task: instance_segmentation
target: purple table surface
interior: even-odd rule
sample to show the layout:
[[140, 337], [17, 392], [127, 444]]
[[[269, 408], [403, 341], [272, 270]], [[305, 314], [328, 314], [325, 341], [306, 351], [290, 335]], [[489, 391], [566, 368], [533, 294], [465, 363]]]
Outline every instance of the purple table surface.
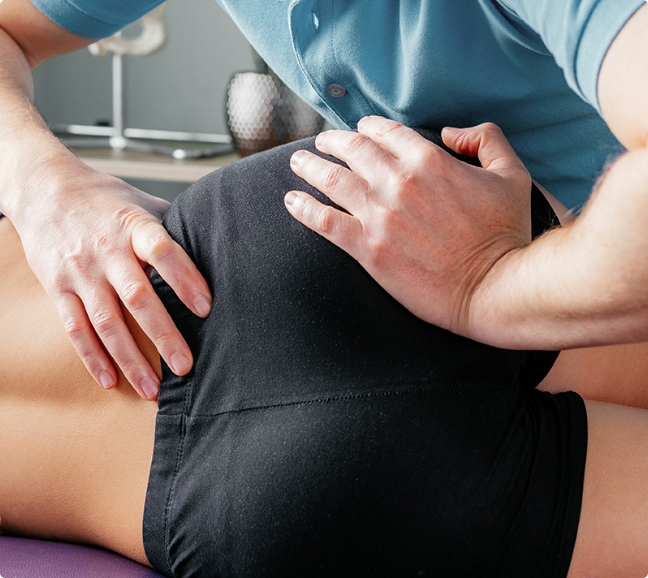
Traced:
[[146, 567], [112, 552], [84, 546], [14, 537], [0, 536], [0, 578], [160, 578], [162, 575]]

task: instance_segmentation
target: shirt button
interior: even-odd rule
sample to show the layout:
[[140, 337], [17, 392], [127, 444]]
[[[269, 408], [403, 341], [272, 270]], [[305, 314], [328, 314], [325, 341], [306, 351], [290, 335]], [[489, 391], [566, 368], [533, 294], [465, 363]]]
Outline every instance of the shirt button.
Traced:
[[314, 30], [317, 32], [319, 28], [319, 19], [315, 11], [311, 12], [312, 23]]
[[336, 98], [344, 96], [346, 94], [346, 90], [342, 85], [333, 83], [335, 84], [330, 84], [327, 89], [327, 91], [329, 95]]

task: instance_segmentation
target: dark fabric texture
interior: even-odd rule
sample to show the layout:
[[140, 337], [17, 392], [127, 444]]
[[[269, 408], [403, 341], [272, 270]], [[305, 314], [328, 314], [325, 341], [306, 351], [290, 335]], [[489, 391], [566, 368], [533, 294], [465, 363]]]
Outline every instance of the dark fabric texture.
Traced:
[[164, 364], [155, 445], [143, 525], [146, 554], [155, 569], [170, 576], [263, 577], [566, 577], [580, 515], [587, 436], [585, 406], [576, 394], [549, 395], [534, 389], [557, 355], [495, 349], [452, 334], [416, 318], [378, 286], [352, 258], [293, 219], [282, 204], [287, 190], [303, 189], [329, 202], [289, 171], [289, 156], [299, 148], [314, 150], [312, 138], [250, 157], [207, 176], [181, 195], [165, 216], [165, 226], [196, 262], [215, 296], [212, 313], [205, 321], [193, 316], [155, 273], [152, 282], [195, 355], [195, 368], [185, 377], [174, 376]]

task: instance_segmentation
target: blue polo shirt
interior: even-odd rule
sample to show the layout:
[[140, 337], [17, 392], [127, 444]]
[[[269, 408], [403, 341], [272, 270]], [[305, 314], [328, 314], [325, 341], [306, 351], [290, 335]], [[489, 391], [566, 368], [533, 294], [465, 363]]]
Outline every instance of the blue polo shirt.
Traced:
[[[268, 63], [288, 85], [338, 127], [354, 128], [359, 119], [368, 114], [382, 115], [417, 127], [469, 126], [488, 121], [498, 123], [534, 177], [569, 207], [581, 208], [607, 159], [622, 150], [601, 119], [596, 87], [600, 65], [610, 45], [622, 27], [646, 0], [265, 0], [217, 0]], [[73, 33], [92, 38], [108, 36], [159, 4], [160, 0], [31, 0], [45, 15]]]

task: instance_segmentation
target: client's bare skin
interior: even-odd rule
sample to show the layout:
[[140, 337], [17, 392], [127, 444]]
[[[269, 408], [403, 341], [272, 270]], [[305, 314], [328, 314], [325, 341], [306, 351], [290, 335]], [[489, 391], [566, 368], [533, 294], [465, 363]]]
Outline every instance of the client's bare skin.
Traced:
[[[153, 447], [154, 427], [157, 403], [144, 401], [122, 375], [115, 390], [105, 391], [98, 387], [71, 346], [57, 312], [26, 263], [19, 239], [9, 220], [0, 218], [0, 425], [0, 506], [1, 528], [6, 532], [66, 541], [100, 545], [147, 564], [142, 542], [142, 524], [144, 500]], [[160, 363], [155, 349], [131, 320], [129, 325], [148, 360], [159, 373]]]
[[[142, 538], [142, 524], [145, 494], [152, 454], [157, 403], [144, 401], [122, 376], [116, 389], [106, 391], [97, 386], [70, 344], [57, 313], [25, 261], [20, 242], [9, 219], [0, 219], [0, 408], [0, 514], [5, 532], [102, 546], [146, 564]], [[582, 514], [569, 578], [644, 578], [648, 572], [648, 411], [588, 400], [589, 439]], [[575, 389], [586, 397], [648, 406], [648, 358], [646, 345], [565, 352], [542, 386], [552, 391]], [[155, 349], [130, 319], [136, 340], [159, 375], [160, 365]]]

